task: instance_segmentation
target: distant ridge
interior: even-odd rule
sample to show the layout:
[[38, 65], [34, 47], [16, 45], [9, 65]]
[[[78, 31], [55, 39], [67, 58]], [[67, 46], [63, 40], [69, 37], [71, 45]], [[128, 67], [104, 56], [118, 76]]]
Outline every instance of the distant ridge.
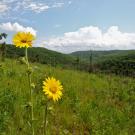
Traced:
[[127, 55], [130, 55], [135, 56], [135, 50], [113, 50], [99, 51], [94, 51], [88, 50], [90, 51], [79, 51], [71, 53], [70, 55], [73, 56], [80, 57], [78, 58], [82, 59], [86, 61], [90, 61], [89, 60], [92, 52], [93, 62], [98, 62], [102, 61], [111, 57], [117, 57], [115, 56], [119, 57], [123, 57]]

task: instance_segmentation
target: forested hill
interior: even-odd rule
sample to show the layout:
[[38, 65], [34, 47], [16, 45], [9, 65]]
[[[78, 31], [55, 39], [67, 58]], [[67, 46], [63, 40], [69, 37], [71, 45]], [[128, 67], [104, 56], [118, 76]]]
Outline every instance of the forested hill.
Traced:
[[[56, 63], [67, 64], [71, 63], [71, 65], [74, 61], [76, 59], [72, 56], [60, 53], [53, 51], [40, 47], [34, 47], [32, 48], [28, 48], [28, 52], [30, 60], [33, 62], [38, 62], [44, 64], [50, 63], [51, 62]], [[6, 48], [6, 56], [9, 57], [23, 57], [24, 55], [24, 48], [16, 48], [15, 46], [11, 45], [7, 45]]]
[[78, 57], [79, 60], [85, 60], [87, 62], [91, 63], [91, 67], [89, 68], [96, 72], [101, 71], [99, 72], [112, 73], [119, 75], [122, 75], [131, 76], [135, 77], [135, 50], [115, 50], [111, 51], [85, 51], [75, 52], [70, 55]]
[[121, 57], [123, 60], [123, 58], [130, 59], [135, 59], [135, 50], [112, 50], [108, 51], [80, 51], [71, 53], [71, 56], [75, 56], [80, 58], [81, 59], [86, 60], [84, 61], [89, 61], [91, 56], [92, 56], [92, 59], [95, 64], [95, 62], [97, 63], [111, 58], [112, 57], [116, 58], [117, 57]]

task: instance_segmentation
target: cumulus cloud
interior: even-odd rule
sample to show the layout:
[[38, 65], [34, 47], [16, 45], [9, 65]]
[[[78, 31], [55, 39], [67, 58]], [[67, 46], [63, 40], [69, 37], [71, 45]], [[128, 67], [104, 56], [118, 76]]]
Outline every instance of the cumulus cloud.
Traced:
[[44, 42], [45, 45], [50, 49], [62, 52], [66, 52], [66, 53], [75, 51], [84, 50], [91, 50], [89, 49], [97, 50], [101, 50], [120, 49], [135, 49], [135, 33], [133, 33], [121, 32], [118, 27], [119, 26], [112, 26], [105, 32], [104, 32], [98, 27], [93, 26], [89, 26], [87, 27], [83, 27], [74, 32], [70, 32], [64, 33], [64, 35], [60, 37], [57, 37], [51, 38]]
[[28, 32], [33, 33], [31, 34], [36, 35], [36, 30], [31, 27], [25, 27], [16, 22], [17, 23], [6, 22], [8, 23], [4, 23], [0, 24], [0, 29], [13, 32], [20, 32], [18, 31]]

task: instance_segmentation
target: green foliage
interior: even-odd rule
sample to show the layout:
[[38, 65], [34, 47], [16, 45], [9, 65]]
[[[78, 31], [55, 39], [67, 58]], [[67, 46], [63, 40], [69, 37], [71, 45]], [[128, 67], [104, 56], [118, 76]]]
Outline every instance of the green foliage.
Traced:
[[131, 52], [129, 53], [128, 53], [124, 55], [120, 56], [118, 55], [109, 57], [105, 59], [101, 62], [100, 61], [97, 65], [102, 72], [113, 73], [117, 74], [118, 75], [123, 75], [135, 77], [135, 53]]
[[10, 118], [12, 117], [15, 112], [14, 107], [15, 100], [15, 96], [12, 90], [7, 89], [3, 89], [3, 91], [1, 88], [0, 95], [0, 133], [4, 133], [5, 130], [10, 130], [7, 128], [9, 128], [8, 126], [10, 122]]

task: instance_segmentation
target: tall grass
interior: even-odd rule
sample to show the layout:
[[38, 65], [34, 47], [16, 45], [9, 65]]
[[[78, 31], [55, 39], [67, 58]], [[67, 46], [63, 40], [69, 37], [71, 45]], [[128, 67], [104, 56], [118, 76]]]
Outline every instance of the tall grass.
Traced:
[[[48, 107], [47, 131], [47, 135], [101, 135], [133, 135], [135, 131], [135, 80], [132, 78], [114, 76], [99, 74], [88, 74], [80, 71], [64, 70], [60, 68], [54, 68], [36, 63], [32, 65], [34, 71], [31, 76], [36, 85], [33, 91], [34, 104], [33, 105], [35, 119], [34, 121], [35, 135], [42, 134], [44, 125], [43, 121], [44, 115], [44, 110], [45, 98], [42, 91], [42, 82], [44, 78], [51, 75], [57, 78], [62, 82], [64, 87], [64, 91], [62, 99], [55, 105], [51, 102]], [[30, 112], [30, 108], [27, 102], [29, 99], [29, 89], [28, 82], [26, 79], [26, 70], [25, 65], [19, 63], [19, 61], [7, 59], [4, 63], [1, 63], [0, 70], [0, 135], [31, 135], [31, 129], [29, 120], [31, 116]]]

